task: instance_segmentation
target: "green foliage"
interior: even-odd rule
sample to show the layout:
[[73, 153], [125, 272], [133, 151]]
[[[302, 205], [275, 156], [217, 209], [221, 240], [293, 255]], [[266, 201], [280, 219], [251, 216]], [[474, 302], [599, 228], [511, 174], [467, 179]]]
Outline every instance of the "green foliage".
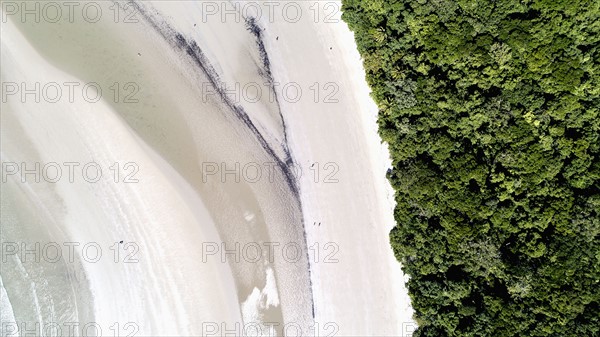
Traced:
[[373, 96], [379, 106], [379, 128], [382, 139], [389, 143], [394, 168], [388, 176], [396, 192], [396, 226], [390, 234], [392, 246], [410, 279], [408, 286], [419, 328], [414, 336], [600, 336], [600, 1], [589, 0], [343, 0], [343, 17], [355, 34]]

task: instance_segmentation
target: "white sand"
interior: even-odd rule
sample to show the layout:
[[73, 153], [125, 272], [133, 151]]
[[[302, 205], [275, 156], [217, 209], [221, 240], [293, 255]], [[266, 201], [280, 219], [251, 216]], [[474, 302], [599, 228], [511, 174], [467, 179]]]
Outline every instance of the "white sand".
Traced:
[[[259, 21], [274, 80], [283, 85], [294, 82], [304, 90], [301, 99], [295, 103], [278, 95], [279, 103], [268, 100], [268, 91], [263, 85], [263, 98], [255, 103], [241, 97], [239, 103], [279, 159], [285, 160], [287, 148], [303, 173], [299, 182], [301, 210], [281, 175], [274, 182], [240, 183], [202, 182], [202, 162], [271, 162], [275, 160], [260, 147], [255, 135], [218, 99], [203, 100], [201, 84], [208, 81], [182, 50], [175, 50], [142, 18], [138, 24], [115, 24], [103, 19], [97, 26], [75, 25], [2, 25], [2, 82], [99, 82], [108, 97], [111, 83], [134, 81], [140, 86], [139, 104], [118, 104], [107, 101], [48, 104], [18, 103], [18, 99], [2, 105], [2, 161], [98, 162], [107, 168], [114, 162], [138, 163], [137, 184], [114, 183], [109, 173], [98, 183], [21, 184], [11, 177], [11, 198], [34, 204], [33, 211], [40, 214], [49, 237], [65, 241], [100, 242], [105, 250], [118, 239], [139, 244], [139, 264], [115, 264], [109, 259], [69, 267], [80, 279], [66, 281], [83, 289], [73, 289], [67, 303], [54, 309], [75, 314], [82, 321], [93, 319], [106, 329], [113, 323], [136, 322], [141, 336], [202, 334], [206, 321], [225, 324], [274, 321], [285, 324], [298, 324], [304, 334], [351, 336], [409, 336], [415, 325], [401, 270], [389, 247], [388, 234], [393, 225], [393, 194], [384, 176], [390, 160], [376, 133], [376, 106], [372, 102], [352, 35], [340, 19], [339, 2], [297, 2], [303, 10], [303, 18], [294, 23], [284, 20], [279, 9], [271, 21], [265, 14]], [[254, 34], [249, 33], [243, 20], [212, 18], [203, 23], [202, 2], [164, 1], [144, 4], [190, 41], [195, 40], [224, 83], [264, 83], [266, 78], [257, 71], [261, 64]], [[305, 261], [294, 263], [277, 258], [274, 263], [222, 263], [212, 258], [203, 264], [201, 242], [304, 242], [302, 220], [305, 224], [311, 263], [310, 287]], [[13, 307], [16, 285], [6, 282], [5, 271], [0, 271]], [[16, 215], [2, 216], [16, 228], [24, 222]], [[319, 82], [319, 103], [313, 102], [314, 83]], [[335, 104], [322, 101], [336, 88]], [[21, 307], [14, 310], [17, 322], [28, 309]], [[336, 166], [335, 183], [323, 182]], [[314, 182], [313, 163], [319, 170], [319, 183]], [[320, 19], [315, 21], [314, 4]], [[312, 300], [316, 314], [312, 319]]]
[[[193, 335], [202, 330], [201, 322], [240, 322], [238, 307], [231, 273], [227, 265], [210, 260], [203, 264], [199, 242], [219, 240], [213, 221], [199, 198], [173, 169], [133, 134], [103, 101], [90, 104], [80, 99], [72, 104], [38, 104], [34, 102], [3, 105], [3, 138], [2, 159], [16, 162], [38, 160], [42, 162], [98, 162], [105, 169], [113, 163], [134, 162], [141, 168], [135, 177], [140, 183], [125, 184], [112, 182], [112, 174], [107, 174], [97, 183], [91, 184], [79, 179], [73, 184], [64, 179], [52, 187], [52, 195], [46, 200], [41, 201], [54, 218], [44, 220], [60, 223], [60, 230], [66, 232], [68, 239], [81, 244], [96, 242], [103, 248], [103, 257], [96, 263], [83, 263], [83, 269], [88, 279], [93, 297], [93, 320], [106, 332], [115, 323], [134, 322], [139, 328], [138, 335]], [[3, 77], [3, 81], [22, 80], [42, 83], [76, 81], [76, 79], [54, 68], [37, 54], [12, 24], [3, 25], [3, 65], [11, 69], [10, 76]], [[122, 250], [119, 264], [113, 262], [114, 253], [108, 249], [115, 242], [120, 240], [135, 244], [140, 250], [133, 256], [140, 262], [126, 264], [122, 262], [128, 251]], [[5, 140], [22, 144], [30, 142], [40, 157], [36, 158], [17, 146], [6, 146]], [[46, 184], [30, 183], [32, 201], [42, 196]], [[5, 128], [4, 120], [16, 120], [25, 133], [19, 134]]]
[[[2, 282], [2, 278], [0, 276], [0, 322], [5, 322], [8, 324], [16, 324], [13, 309], [10, 300], [7, 295], [6, 291]], [[18, 336], [18, 326], [14, 333], [10, 333], [6, 332], [5, 336], [9, 337]]]
[[[322, 86], [330, 81], [340, 88], [334, 97], [339, 103], [314, 103], [311, 91], [306, 93], [311, 99], [285, 104], [286, 118], [294, 156], [305, 168], [315, 163], [320, 169], [319, 183], [314, 182], [314, 171], [305, 172], [302, 183], [303, 209], [308, 226], [309, 246], [317, 244], [322, 248], [329, 241], [340, 247], [334, 258], [340, 262], [312, 264], [318, 323], [335, 322], [339, 327], [339, 335], [390, 336], [408, 335], [417, 327], [412, 319], [413, 314], [400, 265], [393, 256], [389, 242], [388, 233], [394, 225], [393, 212], [393, 192], [384, 175], [390, 164], [386, 148], [381, 144], [376, 125], [377, 108], [369, 95], [370, 90], [364, 79], [364, 71], [351, 33], [340, 17], [339, 6], [326, 8], [324, 4], [318, 6], [321, 20], [315, 25], [313, 11], [308, 7], [315, 4], [302, 2], [305, 15], [297, 24], [278, 20], [268, 28], [268, 50], [273, 57], [274, 74], [281, 82], [296, 81], [304, 88], [318, 82]], [[326, 170], [325, 163], [334, 163], [340, 170], [332, 177], [339, 182], [323, 183], [326, 175], [334, 172], [333, 166]], [[339, 23], [325, 22], [324, 17], [336, 13], [329, 19]], [[333, 90], [322, 90], [322, 97]], [[331, 248], [320, 254], [333, 253]], [[314, 227], [313, 222], [322, 223]]]

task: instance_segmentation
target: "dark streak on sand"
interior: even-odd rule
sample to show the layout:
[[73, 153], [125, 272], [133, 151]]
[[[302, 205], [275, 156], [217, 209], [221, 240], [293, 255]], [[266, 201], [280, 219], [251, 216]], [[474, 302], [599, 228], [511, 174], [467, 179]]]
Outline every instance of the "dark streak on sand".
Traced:
[[[262, 63], [263, 69], [259, 69], [259, 74], [267, 80], [274, 95], [279, 115], [282, 123], [284, 139], [284, 144], [282, 144], [283, 150], [286, 155], [286, 164], [290, 166], [294, 164], [287, 143], [287, 129], [278, 98], [277, 93], [275, 89], [273, 76], [270, 68], [271, 64], [264, 44], [262, 32], [263, 31], [257, 23], [255, 17], [246, 17], [245, 22], [248, 30], [255, 36]], [[309, 271], [309, 278], [311, 293], [313, 288], [312, 279], [312, 269], [311, 260], [307, 248], [306, 252], [306, 256], [309, 266], [308, 273]], [[306, 233], [304, 220], [302, 218], [304, 243], [308, 247], [307, 233]], [[312, 303], [312, 314], [314, 320], [315, 314], [314, 300]], [[298, 200], [300, 202], [299, 197]]]
[[[152, 14], [138, 1], [131, 2], [137, 11], [167, 42], [181, 50], [186, 52], [206, 76], [227, 107], [231, 109], [235, 114], [253, 133], [265, 151], [274, 158], [284, 174], [287, 183], [301, 209], [301, 202], [297, 182], [291, 168], [293, 161], [287, 145], [287, 137], [285, 123], [279, 102], [275, 96], [283, 126], [284, 138], [283, 150], [286, 156], [285, 161], [280, 159], [259, 131], [243, 108], [231, 101], [220, 84], [219, 76], [195, 41], [186, 39], [182, 34], [178, 32], [163, 19], [159, 22], [160, 14], [156, 9]], [[254, 18], [245, 19], [249, 30], [256, 38], [264, 69], [259, 71], [261, 76], [265, 76], [271, 85], [271, 88], [275, 93], [269, 59], [263, 42], [260, 28], [255, 22]], [[309, 288], [311, 292], [312, 317], [315, 318], [315, 310], [312, 290], [311, 263], [307, 248], [306, 250], [307, 262], [309, 266], [308, 271]], [[302, 218], [303, 234], [305, 246], [308, 247], [307, 235], [303, 216]]]
[[263, 69], [259, 69], [259, 74], [267, 80], [274, 95], [277, 108], [282, 124], [283, 129], [284, 143], [282, 144], [283, 150], [286, 155], [285, 161], [287, 165], [292, 165], [293, 163], [287, 144], [287, 130], [285, 122], [274, 84], [274, 80], [272, 74], [270, 66], [271, 66], [270, 60], [264, 44], [261, 27], [256, 23], [256, 19], [253, 17], [245, 17], [246, 28], [255, 36], [257, 46], [259, 51]]
[[[295, 177], [289, 166], [292, 162], [289, 151], [286, 146], [284, 150], [286, 157], [284, 161], [278, 156], [254, 124], [242, 106], [237, 105], [227, 96], [223, 86], [220, 85], [220, 80], [218, 74], [195, 41], [187, 39], [164, 21], [160, 22], [153, 16], [138, 2], [133, 2], [138, 12], [165, 40], [179, 49], [186, 52], [207, 77], [216, 92], [228, 108], [233, 111], [238, 118], [251, 130], [265, 151], [274, 158], [284, 174], [287, 183], [298, 202], [300, 202], [299, 191]], [[159, 12], [155, 12], [154, 16], [160, 16]]]

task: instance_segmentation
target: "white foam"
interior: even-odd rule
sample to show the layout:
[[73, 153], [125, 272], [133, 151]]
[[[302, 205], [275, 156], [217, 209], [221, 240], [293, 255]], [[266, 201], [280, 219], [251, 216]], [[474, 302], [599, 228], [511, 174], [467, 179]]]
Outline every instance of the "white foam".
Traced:
[[275, 331], [271, 331], [271, 327], [266, 325], [265, 323], [263, 312], [269, 308], [279, 306], [279, 299], [275, 276], [271, 268], [267, 268], [266, 273], [266, 283], [264, 289], [259, 289], [255, 287], [247, 298], [242, 304], [242, 315], [245, 328], [254, 325], [259, 326], [263, 336], [274, 336]]

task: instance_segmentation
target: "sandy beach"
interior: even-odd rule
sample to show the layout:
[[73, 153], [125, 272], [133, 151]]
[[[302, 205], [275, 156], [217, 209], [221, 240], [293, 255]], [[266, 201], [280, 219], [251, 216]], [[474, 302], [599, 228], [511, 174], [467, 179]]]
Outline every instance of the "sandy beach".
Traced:
[[[18, 335], [15, 326], [59, 324], [65, 336], [67, 322], [93, 323], [107, 335], [118, 330], [120, 335], [161, 336], [225, 335], [227, 331], [250, 335], [410, 336], [415, 326], [400, 264], [394, 258], [387, 236], [393, 225], [393, 192], [384, 176], [390, 161], [376, 130], [377, 106], [372, 102], [351, 32], [340, 18], [340, 2], [286, 2], [268, 14], [269, 8], [244, 2], [149, 1], [129, 4], [98, 2], [103, 14], [94, 23], [76, 15], [71, 23], [65, 16], [57, 22], [24, 20], [3, 2], [2, 44], [1, 49], [3, 96], [1, 116], [2, 222], [3, 265], [0, 271], [3, 335]], [[63, 258], [55, 261], [40, 251], [24, 255], [22, 243], [29, 247], [52, 243], [63, 249]], [[63, 174], [54, 182], [42, 170], [23, 176], [22, 162], [29, 169], [50, 164], [50, 173], [60, 166]], [[72, 259], [65, 259], [66, 244], [77, 244]], [[65, 163], [77, 163], [73, 180]], [[26, 94], [24, 88], [38, 88], [38, 94]], [[81, 174], [81, 168], [90, 163], [98, 164]], [[299, 7], [301, 15], [290, 17]]]

